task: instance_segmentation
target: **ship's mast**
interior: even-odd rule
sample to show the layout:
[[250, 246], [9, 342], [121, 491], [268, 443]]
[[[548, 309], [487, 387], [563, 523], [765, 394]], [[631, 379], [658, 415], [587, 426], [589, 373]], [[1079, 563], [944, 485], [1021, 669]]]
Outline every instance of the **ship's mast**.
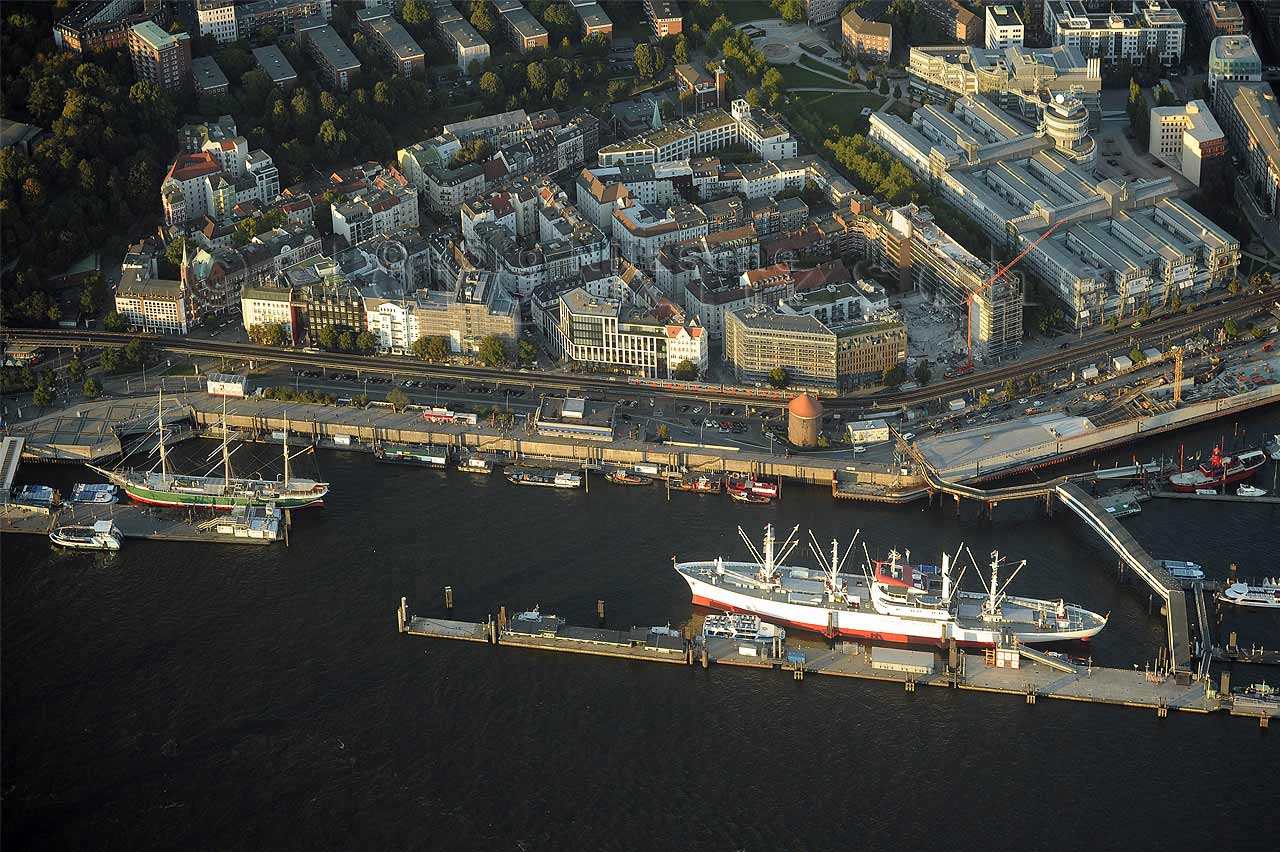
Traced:
[[942, 597], [944, 602], [949, 602], [951, 595], [951, 568], [949, 554], [944, 551], [942, 559]]
[[764, 558], [763, 567], [767, 574], [772, 575], [774, 564], [774, 547], [775, 539], [772, 524], [767, 524], [765, 530], [764, 543]]
[[290, 475], [290, 459], [288, 447], [288, 442], [289, 422], [286, 415], [284, 421], [283, 444], [283, 450], [284, 478], [283, 485], [287, 488], [289, 483]]
[[988, 609], [990, 613], [995, 614], [997, 607], [998, 583], [998, 573], [1000, 561], [999, 556], [997, 551], [991, 551], [992, 560], [990, 564], [991, 572], [991, 578], [988, 590]]
[[159, 391], [158, 402], [158, 421], [159, 451], [160, 457], [162, 478], [161, 483], [167, 482], [167, 457], [165, 443], [165, 433], [163, 421], [163, 383]]
[[222, 447], [224, 487], [229, 486], [231, 478], [231, 472], [228, 447], [228, 429], [226, 415], [226, 398], [224, 394], [222, 401], [222, 428], [224, 435]]

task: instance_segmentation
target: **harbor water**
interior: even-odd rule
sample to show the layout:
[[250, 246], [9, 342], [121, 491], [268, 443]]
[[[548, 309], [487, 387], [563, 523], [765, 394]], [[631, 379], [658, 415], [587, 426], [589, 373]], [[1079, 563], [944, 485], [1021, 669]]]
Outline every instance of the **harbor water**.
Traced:
[[[694, 611], [670, 558], [744, 557], [736, 526], [758, 541], [762, 524], [812, 529], [823, 544], [858, 529], [874, 557], [894, 545], [927, 563], [964, 543], [981, 564], [993, 549], [1027, 564], [1011, 591], [1066, 599], [1113, 618], [1093, 643], [1065, 649], [1114, 667], [1154, 660], [1165, 630], [1142, 585], [1118, 585], [1115, 559], [1064, 509], [1047, 518], [1041, 503], [1001, 504], [988, 520], [972, 504], [890, 507], [835, 502], [826, 489], [784, 486], [780, 503], [743, 506], [719, 497], [617, 487], [593, 476], [589, 492], [512, 487], [505, 479], [376, 464], [368, 454], [325, 452], [317, 460], [332, 489], [325, 508], [295, 512], [290, 544], [259, 548], [130, 541], [119, 554], [58, 552], [40, 537], [11, 535], [2, 539], [3, 842], [6, 849], [148, 849], [766, 850], [1138, 849], [1274, 849], [1277, 739], [1246, 720], [1060, 702], [1027, 705], [1017, 698], [935, 689], [912, 694], [888, 684], [745, 670], [657, 665], [404, 637], [394, 627], [401, 595], [416, 614], [444, 616], [443, 587], [454, 587], [454, 618], [474, 620], [539, 605], [575, 624], [593, 625], [602, 598], [610, 626], [682, 624]], [[1154, 557], [1197, 561], [1217, 580], [1236, 562], [1243, 577], [1280, 574], [1280, 507], [1153, 500], [1125, 524]], [[1215, 423], [1102, 457], [1104, 464], [1210, 447], [1234, 423]], [[1227, 614], [1242, 641], [1280, 644], [1280, 618], [1269, 613]], [[24, 465], [19, 479], [68, 487], [84, 470]], [[1239, 421], [1251, 435], [1280, 431], [1280, 412], [1268, 408]], [[1235, 686], [1280, 672], [1236, 667]], [[1271, 488], [1271, 464], [1257, 483]], [[963, 585], [980, 588], [971, 567]]]

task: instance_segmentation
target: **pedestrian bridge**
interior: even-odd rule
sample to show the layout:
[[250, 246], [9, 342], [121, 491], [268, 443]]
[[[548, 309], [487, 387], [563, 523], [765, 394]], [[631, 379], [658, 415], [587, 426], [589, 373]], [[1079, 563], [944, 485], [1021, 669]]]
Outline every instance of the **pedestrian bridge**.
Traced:
[[982, 489], [943, 479], [915, 448], [909, 444], [904, 447], [914, 459], [930, 490], [985, 502], [992, 505], [1003, 500], [1043, 498], [1047, 501], [1055, 497], [1084, 521], [1119, 557], [1124, 566], [1143, 581], [1162, 602], [1167, 622], [1167, 637], [1171, 668], [1175, 674], [1189, 675], [1193, 671], [1186, 597], [1179, 582], [1162, 569], [1122, 525], [1080, 486], [1079, 481], [1094, 479], [1094, 473], [1064, 475], [1049, 481], [990, 489]]

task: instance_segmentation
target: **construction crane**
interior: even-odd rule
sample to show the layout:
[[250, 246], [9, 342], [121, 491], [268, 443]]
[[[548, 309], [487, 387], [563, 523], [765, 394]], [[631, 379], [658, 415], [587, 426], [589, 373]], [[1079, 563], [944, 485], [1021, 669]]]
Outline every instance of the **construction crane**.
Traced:
[[995, 273], [980, 286], [966, 297], [967, 339], [967, 360], [965, 371], [969, 372], [973, 369], [972, 348], [972, 307], [974, 298], [981, 294], [1005, 273], [1019, 262], [1033, 249], [1057, 230], [1066, 220], [1059, 220], [1013, 259], [997, 269]]

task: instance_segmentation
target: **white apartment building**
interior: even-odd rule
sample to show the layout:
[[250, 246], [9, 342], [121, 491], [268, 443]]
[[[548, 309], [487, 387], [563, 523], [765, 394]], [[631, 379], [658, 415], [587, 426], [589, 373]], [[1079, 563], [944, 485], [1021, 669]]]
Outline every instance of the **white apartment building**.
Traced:
[[1184, 105], [1152, 108], [1150, 114], [1149, 152], [1199, 186], [1201, 182], [1203, 164], [1208, 160], [1225, 155], [1227, 146], [1224, 132], [1203, 100], [1194, 100]]
[[1125, 60], [1140, 64], [1151, 52], [1166, 66], [1181, 62], [1185, 43], [1186, 25], [1180, 13], [1162, 0], [1129, 0], [1125, 2], [1100, 2], [1096, 0], [1045, 0], [1044, 26], [1052, 44], [1078, 46], [1086, 57], [1100, 57], [1107, 66]]
[[593, 295], [582, 287], [575, 287], [559, 295], [559, 318], [550, 336], [552, 347], [564, 358], [596, 369], [654, 378], [669, 378], [678, 364], [687, 359], [703, 374], [709, 366], [709, 351], [706, 331], [695, 324], [685, 324], [683, 315], [669, 303], [656, 309], [637, 308], [619, 299]]
[[354, 245], [381, 235], [388, 235], [406, 228], [417, 230], [419, 224], [418, 201], [417, 193], [411, 189], [398, 192], [375, 190], [361, 194], [346, 202], [331, 205], [331, 221], [333, 233], [344, 238], [348, 245]]
[[237, 40], [236, 10], [234, 0], [196, 0], [195, 7], [199, 32], [203, 36], [212, 36], [220, 44], [227, 44]]
[[1022, 46], [1025, 41], [1025, 27], [1017, 9], [1011, 5], [986, 6], [985, 13], [985, 47], [989, 49], [1001, 49], [1013, 46]]
[[803, 0], [808, 24], [816, 26], [827, 24], [834, 19], [844, 4], [839, 0]]
[[183, 335], [188, 333], [192, 319], [191, 314], [191, 302], [184, 282], [149, 278], [133, 277], [122, 281], [115, 291], [115, 308], [126, 323], [145, 332], [158, 334]]
[[1250, 37], [1242, 35], [1217, 36], [1211, 43], [1207, 79], [1207, 86], [1215, 109], [1219, 108], [1216, 96], [1219, 82], [1262, 82], [1263, 63]]
[[670, 122], [659, 128], [601, 148], [598, 154], [599, 166], [639, 165], [685, 160], [734, 144], [745, 144], [763, 160], [774, 160], [797, 156], [798, 143], [780, 122], [765, 110], [751, 108], [745, 100], [736, 100], [731, 106], [731, 113], [717, 107], [683, 119]]
[[243, 326], [247, 333], [254, 325], [280, 324], [283, 328], [287, 339], [292, 340], [292, 327], [291, 292], [287, 286], [260, 285], [244, 285], [241, 290], [241, 314]]

